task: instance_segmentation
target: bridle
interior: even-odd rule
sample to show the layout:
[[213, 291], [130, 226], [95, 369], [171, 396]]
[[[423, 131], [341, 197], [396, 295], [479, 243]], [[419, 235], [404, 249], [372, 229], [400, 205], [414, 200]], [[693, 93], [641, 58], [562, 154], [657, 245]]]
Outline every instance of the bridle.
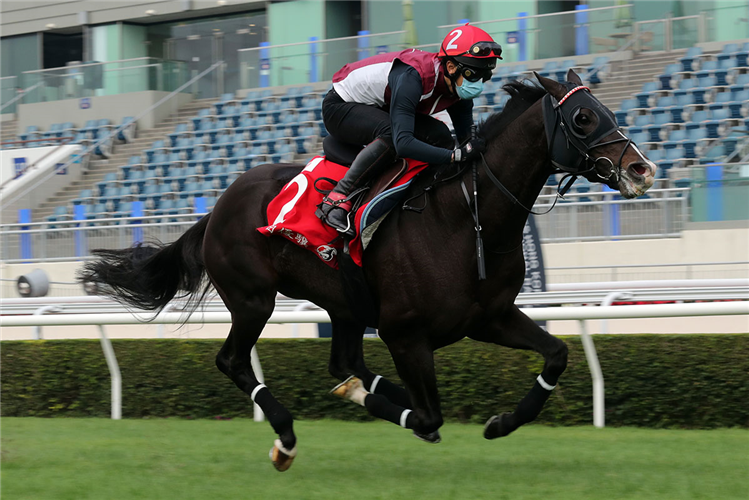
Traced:
[[[555, 172], [567, 174], [560, 181], [559, 195], [563, 196], [579, 176], [591, 172], [604, 182], [620, 182], [623, 156], [629, 147], [634, 144], [630, 138], [623, 134], [612, 112], [593, 96], [587, 86], [564, 83], [569, 91], [558, 101], [549, 94], [544, 96], [542, 102], [543, 116], [551, 162]], [[575, 122], [583, 107], [591, 111], [598, 118], [598, 124], [593, 131], [586, 133]], [[610, 158], [603, 156], [593, 157], [592, 153], [594, 149], [626, 141], [616, 164]], [[601, 175], [597, 167], [602, 160], [608, 163], [608, 176]], [[618, 133], [622, 137], [604, 142], [600, 141], [614, 133]], [[562, 187], [565, 178], [569, 178], [568, 182]]]
[[[588, 87], [566, 82], [568, 92], [558, 101], [548, 93], [542, 99], [543, 117], [552, 167], [556, 173], [565, 173], [559, 184], [556, 197], [551, 207], [547, 211], [538, 213], [522, 204], [495, 175], [488, 166], [482, 153], [480, 157], [487, 175], [494, 185], [502, 191], [511, 201], [531, 214], [542, 215], [551, 211], [559, 200], [570, 188], [579, 176], [594, 171], [601, 180], [608, 182], [612, 180], [619, 182], [622, 170], [621, 163], [626, 150], [635, 143], [621, 131], [612, 112], [593, 96]], [[478, 206], [478, 179], [476, 162], [472, 165], [473, 173], [473, 201], [462, 179], [461, 186], [475, 223], [477, 256], [479, 280], [486, 279], [485, 260]], [[594, 149], [625, 141], [625, 145], [616, 164], [610, 158], [603, 156], [594, 158], [591, 153]], [[585, 133], [575, 120], [583, 107], [590, 110], [598, 119], [598, 124], [593, 131]], [[608, 176], [601, 175], [595, 167], [600, 160], [605, 160], [609, 163]], [[617, 131], [622, 137], [610, 141], [600, 142], [605, 138]], [[570, 179], [563, 185], [566, 178]]]
[[[622, 133], [612, 112], [592, 95], [588, 87], [567, 82], [563, 84], [568, 88], [568, 92], [558, 101], [548, 93], [542, 98], [543, 117], [550, 157], [554, 173], [564, 173], [557, 189], [557, 196], [549, 209], [543, 212], [535, 212], [521, 203], [501, 182], [489, 168], [482, 153], [481, 159], [485, 172], [494, 185], [508, 197], [511, 201], [533, 215], [543, 215], [550, 212], [555, 206], [559, 198], [564, 196], [580, 175], [593, 172], [602, 180], [606, 182], [614, 181], [618, 183], [621, 177], [623, 157], [629, 147], [635, 145], [632, 140]], [[598, 124], [593, 131], [586, 133], [574, 122], [584, 106], [598, 117]], [[616, 164], [606, 156], [593, 157], [591, 153], [594, 149], [626, 141]], [[606, 161], [609, 165], [607, 176], [601, 175], [596, 167], [600, 161]], [[619, 133], [621, 137], [605, 142], [600, 142], [613, 133]]]

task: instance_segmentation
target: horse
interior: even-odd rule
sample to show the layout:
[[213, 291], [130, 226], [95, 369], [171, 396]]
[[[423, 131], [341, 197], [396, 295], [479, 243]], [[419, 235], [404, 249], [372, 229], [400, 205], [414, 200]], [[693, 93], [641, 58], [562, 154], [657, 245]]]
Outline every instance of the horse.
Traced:
[[[439, 428], [443, 425], [433, 353], [466, 337], [510, 348], [532, 350], [544, 356], [543, 371], [513, 412], [489, 417], [483, 432], [487, 440], [505, 436], [537, 417], [567, 365], [567, 345], [537, 325], [514, 304], [525, 275], [521, 236], [529, 211], [551, 174], [562, 172], [573, 181], [578, 175], [613, 188], [629, 199], [640, 195], [653, 185], [656, 167], [618, 127], [611, 111], [600, 103], [571, 69], [564, 84], [535, 74], [538, 83], [513, 81], [502, 88], [512, 96], [503, 110], [480, 123], [477, 134], [486, 141], [486, 151], [472, 168], [460, 168], [437, 187], [432, 176], [418, 175], [408, 188], [408, 194], [428, 198], [428, 207], [421, 212], [394, 209], [381, 223], [364, 254], [363, 276], [378, 313], [375, 321], [354, 313], [339, 272], [322, 262], [316, 255], [278, 236], [264, 236], [255, 229], [267, 225], [267, 205], [304, 166], [298, 165], [262, 165], [243, 173], [225, 192], [213, 209], [172, 244], [139, 244], [127, 249], [94, 251], [98, 258], [87, 263], [77, 276], [80, 281], [99, 284], [104, 293], [124, 303], [146, 310], [159, 311], [175, 296], [187, 296], [196, 307], [212, 284], [231, 314], [231, 329], [216, 357], [216, 366], [263, 410], [276, 434], [270, 457], [277, 470], [288, 470], [298, 450], [292, 415], [252, 373], [250, 354], [274, 308], [276, 295], [309, 300], [328, 312], [333, 327], [328, 373], [342, 382], [334, 389], [335, 393], [365, 407], [370, 414], [410, 430], [420, 439], [433, 443], [440, 442]], [[362, 340], [366, 326], [375, 327], [388, 348], [404, 388], [370, 371], [363, 360]], [[484, 250], [481, 256], [476, 244], [479, 229]], [[473, 200], [465, 187], [473, 181]], [[484, 266], [484, 277], [475, 272], [480, 263]], [[476, 200], [481, 200], [479, 226]]]

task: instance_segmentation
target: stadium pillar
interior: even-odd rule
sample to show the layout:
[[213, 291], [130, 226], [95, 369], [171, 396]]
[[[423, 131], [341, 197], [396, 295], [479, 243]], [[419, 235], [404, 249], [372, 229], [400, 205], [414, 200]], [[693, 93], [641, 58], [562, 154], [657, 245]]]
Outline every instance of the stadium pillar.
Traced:
[[705, 174], [707, 182], [706, 198], [707, 212], [706, 221], [718, 221], [723, 220], [723, 169], [722, 164], [710, 164], [705, 166]]
[[206, 199], [203, 197], [194, 197], [194, 213], [197, 215], [202, 215], [208, 213]]
[[[131, 203], [131, 217], [143, 217], [144, 213], [143, 208], [143, 202], [139, 201], [136, 201]], [[133, 230], [133, 244], [143, 243], [143, 229], [140, 227], [135, 227]], [[141, 225], [142, 224], [142, 220], [135, 220], [131, 223]]]
[[[75, 231], [74, 241], [75, 243], [75, 253], [77, 257], [81, 257], [85, 256], [87, 252], [86, 245], [86, 235], [83, 229]], [[80, 222], [75, 226], [81, 227], [86, 219], [85, 210], [85, 204], [74, 205], [74, 211], [73, 216], [74, 220]]]
[[[608, 203], [604, 205], [604, 234], [610, 237], [619, 236], [621, 233], [620, 223], [619, 204]], [[613, 201], [616, 191], [603, 184], [603, 191], [611, 194], [604, 195], [604, 201]]]
[[589, 13], [587, 11], [589, 5], [576, 5], [575, 21], [576, 43], [576, 55], [584, 55], [589, 53], [589, 47], [588, 24]]
[[527, 61], [527, 20], [528, 12], [518, 12], [518, 17], [523, 19], [518, 19], [518, 61]]
[[310, 71], [309, 82], [316, 82], [319, 80], [318, 71], [317, 56], [318, 44], [316, 43], [320, 38], [316, 36], [313, 36], [308, 39], [312, 42], [310, 45]]
[[357, 34], [360, 37], [357, 39], [358, 55], [358, 60], [364, 59], [370, 55], [370, 49], [369, 51], [370, 42], [369, 38], [364, 35], [370, 35], [370, 31], [364, 30], [362, 31], [358, 31]]
[[[22, 259], [32, 259], [32, 242], [30, 234], [22, 234], [20, 238], [20, 255]], [[31, 209], [20, 209], [19, 211], [18, 222], [22, 224], [31, 223]], [[29, 231], [29, 226], [22, 226], [21, 231]]]
[[268, 42], [260, 42], [259, 46], [264, 48], [259, 49], [259, 64], [260, 68], [259, 75], [259, 87], [266, 87], [270, 86], [270, 65], [269, 50], [267, 47], [271, 44]]

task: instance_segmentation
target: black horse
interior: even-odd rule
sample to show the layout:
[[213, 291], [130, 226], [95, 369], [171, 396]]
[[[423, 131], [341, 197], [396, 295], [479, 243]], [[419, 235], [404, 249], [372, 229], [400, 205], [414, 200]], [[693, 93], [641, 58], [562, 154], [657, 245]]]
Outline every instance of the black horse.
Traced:
[[[276, 468], [286, 471], [297, 452], [292, 416], [254, 376], [249, 356], [274, 308], [276, 293], [310, 300], [330, 314], [333, 334], [329, 372], [343, 382], [335, 392], [364, 406], [373, 415], [408, 428], [425, 441], [438, 442], [442, 420], [432, 352], [466, 337], [513, 348], [535, 350], [546, 359], [542, 373], [514, 412], [490, 418], [483, 433], [489, 439], [504, 436], [536, 418], [567, 364], [567, 345], [540, 328], [513, 304], [524, 280], [524, 260], [521, 247], [522, 231], [530, 209], [551, 173], [562, 171], [607, 184], [629, 199], [642, 194], [654, 183], [655, 167], [618, 128], [611, 112], [593, 97], [571, 70], [565, 85], [536, 75], [541, 86], [513, 82], [503, 88], [512, 95], [503, 112], [490, 116], [477, 132], [487, 141], [487, 152], [477, 165], [477, 186], [484, 247], [486, 279], [478, 279], [474, 211], [466, 202], [476, 175], [470, 167], [425, 195], [430, 201], [423, 213], [395, 210], [384, 220], [365, 253], [365, 278], [377, 306], [379, 335], [387, 345], [406, 390], [366, 369], [361, 344], [366, 321], [352, 312], [339, 274], [308, 251], [278, 236], [265, 237], [255, 229], [267, 225], [266, 207], [287, 182], [300, 172], [301, 166], [263, 165], [246, 172], [228, 188], [213, 210], [173, 243], [165, 246], [142, 245], [122, 250], [100, 250], [79, 275], [80, 281], [99, 283], [114, 298], [143, 309], [159, 310], [181, 292], [198, 304], [211, 282], [232, 314], [232, 327], [216, 359], [217, 367], [261, 407], [278, 436], [270, 455]], [[408, 189], [414, 196], [433, 181], [433, 175], [420, 175]]]

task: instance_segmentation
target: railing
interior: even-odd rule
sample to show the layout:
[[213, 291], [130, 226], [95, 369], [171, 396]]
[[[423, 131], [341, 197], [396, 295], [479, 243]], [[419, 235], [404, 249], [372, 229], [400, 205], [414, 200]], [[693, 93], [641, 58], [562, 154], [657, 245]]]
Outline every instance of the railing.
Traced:
[[[502, 44], [505, 59], [509, 61], [521, 61], [572, 56], [598, 52], [612, 52], [623, 45], [632, 36], [633, 11], [633, 3], [620, 5], [594, 8], [579, 5], [578, 10], [534, 15], [520, 15], [516, 17], [496, 20], [478, 21], [473, 23], [486, 31]], [[446, 35], [461, 24], [449, 24], [437, 27]]]
[[[580, 193], [569, 193], [566, 198], [573, 201], [561, 201], [548, 215], [535, 219], [544, 243], [572, 241], [676, 237], [689, 219], [687, 188], [650, 190], [650, 199], [618, 200], [618, 193], [611, 191]], [[127, 247], [138, 241], [158, 240], [165, 243], [173, 242], [201, 216], [195, 213], [165, 216], [117, 217], [76, 221], [10, 224], [0, 226], [0, 248], [5, 262], [29, 262], [67, 260], [86, 257], [94, 247], [111, 249]], [[536, 206], [539, 210], [554, 199], [554, 195], [541, 195]]]
[[[689, 188], [650, 189], [646, 197], [628, 200], [623, 199], [614, 191], [571, 192], [564, 196], [568, 201], [560, 201], [552, 211], [546, 215], [535, 219], [543, 243], [573, 241], [612, 240], [678, 237], [689, 219]], [[535, 210], [546, 211], [557, 195], [545, 194], [539, 196], [535, 206]]]
[[[525, 313], [533, 320], [575, 320], [579, 322], [579, 332], [591, 374], [593, 389], [593, 425], [600, 428], [605, 427], [605, 398], [603, 374], [592, 337], [588, 333], [586, 321], [596, 319], [601, 320], [627, 318], [688, 317], [728, 315], [749, 315], [749, 300], [735, 302], [631, 306], [563, 307], [524, 309]], [[139, 324], [140, 320], [131, 313], [101, 315], [97, 314], [9, 316], [0, 316], [0, 327], [71, 325], [96, 325], [100, 328], [101, 343], [111, 376], [111, 419], [121, 419], [121, 374], [113, 348], [105, 330], [105, 325]], [[325, 311], [300, 311], [296, 312], [274, 312], [267, 323], [327, 323], [331, 320]], [[197, 313], [188, 319], [187, 323], [231, 323], [231, 314], [227, 312]], [[177, 324], [185, 320], [182, 314], [166, 312], [159, 315], [151, 322], [155, 324]], [[262, 383], [262, 371], [257, 353], [253, 347], [252, 365], [256, 375]], [[255, 406], [255, 421], [263, 420], [259, 407]]]
[[268, 45], [238, 50], [240, 65], [239, 71], [241, 88], [250, 88], [275, 86], [331, 80], [334, 73], [346, 64], [375, 54], [397, 51], [406, 48], [405, 41], [406, 30], [346, 37], [286, 44], [272, 46]]
[[[30, 87], [23, 89], [14, 89], [15, 97], [11, 98], [0, 107], [0, 113], [15, 113], [16, 109], [15, 103], [22, 99], [30, 92], [40, 87], [42, 82], [38, 82]], [[12, 78], [16, 77], [9, 77]]]
[[35, 91], [24, 94], [23, 104], [87, 97], [119, 94], [142, 91], [172, 91], [188, 79], [187, 64], [181, 61], [170, 61], [146, 57], [107, 62], [90, 63], [24, 72], [21, 76], [25, 87], [38, 86]]
[[14, 99], [16, 98], [21, 90], [19, 86], [17, 77], [13, 76], [9, 76], [0, 78], [0, 113], [15, 113]]

